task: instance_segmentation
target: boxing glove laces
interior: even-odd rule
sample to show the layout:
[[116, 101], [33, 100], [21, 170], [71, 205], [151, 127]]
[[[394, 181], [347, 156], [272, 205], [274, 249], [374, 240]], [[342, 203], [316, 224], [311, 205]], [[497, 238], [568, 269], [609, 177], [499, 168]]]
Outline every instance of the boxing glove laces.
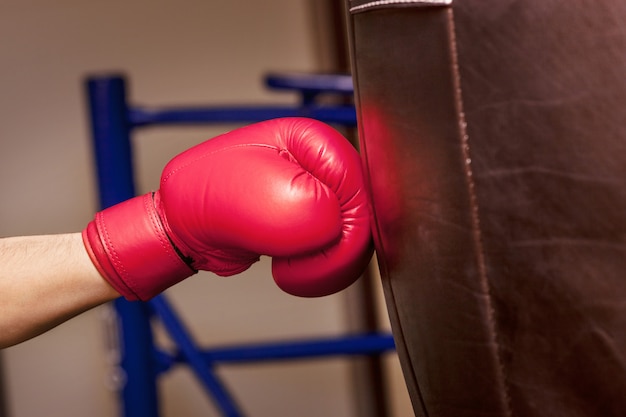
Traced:
[[254, 124], [234, 130], [194, 146], [172, 159], [163, 170], [159, 190], [136, 197], [98, 212], [83, 232], [83, 240], [91, 260], [105, 279], [128, 300], [148, 300], [169, 287], [203, 269], [222, 276], [234, 275], [247, 269], [263, 255], [272, 257], [272, 274], [277, 285], [287, 293], [305, 297], [323, 296], [345, 289], [360, 276], [372, 255], [368, 202], [359, 155], [352, 145], [338, 132], [326, 124], [306, 118], [283, 118]]

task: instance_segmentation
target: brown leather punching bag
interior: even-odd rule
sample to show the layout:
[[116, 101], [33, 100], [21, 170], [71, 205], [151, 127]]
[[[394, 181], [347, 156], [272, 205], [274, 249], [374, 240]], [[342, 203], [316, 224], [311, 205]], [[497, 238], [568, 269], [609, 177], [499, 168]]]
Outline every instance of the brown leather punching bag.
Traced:
[[416, 415], [432, 417], [533, 417], [626, 416], [626, 1], [620, 0], [346, 0], [362, 154], [368, 171], [374, 214], [375, 240], [385, 295], [403, 370]]

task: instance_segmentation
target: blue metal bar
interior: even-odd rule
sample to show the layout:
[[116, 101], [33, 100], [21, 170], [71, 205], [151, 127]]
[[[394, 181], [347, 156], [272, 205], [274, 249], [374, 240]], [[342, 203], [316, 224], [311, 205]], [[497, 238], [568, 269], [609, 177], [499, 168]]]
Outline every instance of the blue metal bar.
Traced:
[[[87, 94], [89, 102], [100, 204], [103, 209], [135, 196], [131, 144], [127, 111], [125, 82], [122, 77], [108, 77], [87, 80]], [[120, 366], [123, 370], [125, 379], [121, 394], [123, 415], [127, 417], [158, 417], [158, 396], [155, 378], [157, 369], [153, 357], [153, 340], [148, 311], [143, 303], [131, 303], [123, 299], [117, 299], [114, 304], [118, 315], [120, 338], [124, 343], [120, 347], [121, 359]]]
[[234, 400], [225, 387], [219, 380], [210, 367], [210, 363], [205, 360], [198, 347], [189, 332], [176, 315], [172, 307], [161, 294], [148, 302], [163, 324], [165, 328], [176, 343], [180, 350], [181, 356], [190, 366], [199, 380], [212, 396], [216, 404], [224, 416], [233, 417], [238, 417], [242, 416]]
[[320, 95], [329, 93], [335, 96], [341, 96], [352, 99], [353, 93], [353, 83], [350, 75], [327, 74], [291, 73], [269, 74], [265, 80], [267, 86], [271, 89], [296, 91], [300, 93], [301, 97], [301, 105], [306, 106], [314, 104]]
[[352, 76], [348, 74], [320, 74], [298, 73], [274, 73], [266, 76], [265, 82], [268, 87], [275, 89], [290, 90], [318, 94], [328, 93], [337, 94], [342, 94], [348, 96], [352, 96], [354, 91]]
[[[334, 356], [346, 356], [380, 354], [395, 350], [395, 344], [392, 336], [388, 334], [367, 334], [358, 335], [311, 339], [296, 341], [276, 342], [243, 346], [231, 346], [202, 350], [202, 355], [207, 363], [223, 364], [230, 363], [242, 363], [266, 361], [272, 361], [293, 360], [307, 358], [318, 358]], [[179, 355], [173, 359], [182, 362], [184, 358]]]
[[158, 124], [162, 125], [173, 124], [201, 124], [218, 123], [222, 124], [231, 122], [236, 123], [242, 122], [249, 123], [284, 117], [307, 117], [315, 119], [331, 124], [338, 124], [348, 127], [356, 127], [356, 112], [353, 106], [316, 106], [303, 107], [285, 106], [244, 106], [222, 107], [179, 108], [171, 109], [149, 109], [136, 107], [129, 110], [129, 121], [134, 126], [144, 126]]

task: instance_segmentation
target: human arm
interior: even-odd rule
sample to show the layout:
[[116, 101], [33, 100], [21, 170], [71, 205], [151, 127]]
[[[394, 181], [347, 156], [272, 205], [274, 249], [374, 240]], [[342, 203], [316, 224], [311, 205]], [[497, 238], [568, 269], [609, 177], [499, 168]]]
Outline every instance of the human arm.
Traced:
[[120, 296], [98, 272], [86, 252], [80, 233], [52, 235], [0, 238], [0, 348], [4, 348], [24, 341], [43, 333], [65, 321], [98, 305], [114, 299]]
[[299, 117], [267, 121], [231, 131], [193, 147], [172, 159], [163, 170], [159, 189], [127, 200], [98, 212], [81, 234], [12, 238], [1, 241], [0, 253], [0, 348], [33, 337], [88, 309], [122, 295], [129, 301], [147, 301], [169, 287], [201, 270], [224, 276], [234, 275], [245, 270], [263, 255], [272, 257], [272, 274], [277, 285], [290, 294], [306, 297], [324, 296], [344, 289], [359, 277], [372, 255], [368, 205], [358, 153], [335, 129], [316, 121]]

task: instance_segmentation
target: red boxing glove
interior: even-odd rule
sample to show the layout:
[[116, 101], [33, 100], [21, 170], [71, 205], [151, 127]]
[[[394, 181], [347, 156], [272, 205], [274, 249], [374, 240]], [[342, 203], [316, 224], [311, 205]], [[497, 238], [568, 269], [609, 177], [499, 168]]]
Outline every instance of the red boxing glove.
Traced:
[[225, 276], [244, 271], [262, 255], [271, 256], [273, 277], [278, 286], [290, 294], [309, 297], [327, 295], [346, 288], [360, 276], [372, 255], [368, 205], [359, 155], [349, 142], [334, 129], [318, 121], [301, 118], [286, 118], [257, 123], [222, 135], [191, 148], [171, 160], [163, 170], [159, 191], [134, 198], [99, 212], [83, 232], [83, 239], [91, 259], [105, 279], [128, 300], [147, 300], [199, 270], [206, 270]]

